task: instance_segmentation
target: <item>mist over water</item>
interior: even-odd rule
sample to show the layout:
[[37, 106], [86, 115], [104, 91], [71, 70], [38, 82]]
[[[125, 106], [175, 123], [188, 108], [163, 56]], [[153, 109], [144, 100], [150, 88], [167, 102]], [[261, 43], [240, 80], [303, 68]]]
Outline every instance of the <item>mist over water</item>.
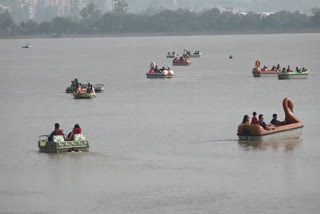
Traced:
[[[320, 165], [318, 134], [319, 130], [320, 78], [319, 68], [320, 42], [319, 34], [247, 35], [211, 36], [60, 39], [0, 40], [0, 113], [0, 135], [2, 139], [0, 155], [0, 213], [182, 213], [317, 213], [320, 207], [319, 169]], [[301, 139], [270, 142], [259, 144], [242, 144], [237, 141], [236, 130], [244, 114], [263, 113], [266, 121], [270, 122], [273, 113], [277, 113], [280, 120], [284, 119], [282, 99], [289, 96], [293, 101], [295, 114], [305, 125]], [[37, 142], [40, 135], [52, 132], [55, 121], [59, 123], [67, 134], [77, 122], [91, 145], [88, 153], [47, 154], [38, 152]], [[172, 65], [171, 60], [165, 58], [167, 52], [174, 50], [180, 54], [184, 48], [202, 51], [202, 58], [192, 60], [191, 67], [172, 67], [176, 76], [168, 80], [151, 80], [144, 77], [152, 60], [160, 66]], [[275, 78], [253, 78], [251, 72], [257, 58], [268, 68], [279, 63], [283, 67], [306, 67], [310, 69], [309, 79], [305, 80], [279, 80]], [[105, 83], [105, 91], [92, 100], [77, 100], [63, 91], [75, 77], [84, 83]], [[32, 49], [21, 49], [27, 43], [31, 43]], [[228, 60], [230, 53], [234, 59]]]

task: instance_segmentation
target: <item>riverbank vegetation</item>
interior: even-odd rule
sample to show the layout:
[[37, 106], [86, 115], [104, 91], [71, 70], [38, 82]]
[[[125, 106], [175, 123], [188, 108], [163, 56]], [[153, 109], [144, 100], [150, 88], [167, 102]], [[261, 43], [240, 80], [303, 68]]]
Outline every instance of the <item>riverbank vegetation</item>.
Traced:
[[137, 14], [127, 13], [127, 6], [124, 1], [120, 0], [121, 4], [116, 7], [113, 13], [109, 13], [103, 14], [92, 4], [87, 5], [80, 13], [80, 17], [57, 17], [48, 22], [39, 23], [32, 21], [15, 24], [9, 12], [4, 12], [0, 14], [0, 36], [55, 36], [81, 34], [85, 35], [133, 33], [140, 34], [145, 34], [160, 33], [165, 34], [176, 33], [180, 34], [187, 33], [197, 33], [201, 32], [210, 34], [229, 33], [240, 33], [253, 32], [257, 33], [276, 32], [302, 32], [309, 31], [320, 32], [320, 10], [313, 10], [313, 14], [308, 15], [300, 12], [294, 12], [282, 11], [267, 15], [263, 15], [252, 12], [246, 14], [238, 13], [235, 14], [229, 11], [220, 11], [216, 7], [201, 13], [194, 13], [188, 10], [179, 10], [173, 11], [169, 10], [165, 10], [153, 15]]

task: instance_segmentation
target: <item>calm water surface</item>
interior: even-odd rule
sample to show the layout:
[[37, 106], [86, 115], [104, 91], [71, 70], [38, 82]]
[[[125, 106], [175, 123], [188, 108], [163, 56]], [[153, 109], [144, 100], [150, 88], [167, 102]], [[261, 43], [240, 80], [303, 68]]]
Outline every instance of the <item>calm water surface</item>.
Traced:
[[[0, 133], [1, 139], [0, 162], [0, 213], [108, 213], [112, 214], [129, 213], [145, 214], [168, 213], [182, 214], [191, 213], [271, 213], [319, 213], [320, 189], [320, 148], [319, 139], [320, 71], [320, 34], [297, 34], [293, 35], [266, 35], [118, 38], [4, 40], [0, 40]], [[283, 120], [282, 99], [289, 96], [295, 104], [295, 114], [305, 125], [301, 140], [280, 141], [251, 145], [238, 143], [236, 134], [237, 126], [241, 121], [244, 114], [251, 114], [253, 110], [264, 114], [268, 123], [273, 113], [278, 113], [278, 118]], [[90, 143], [90, 152], [52, 155], [38, 152], [37, 143], [39, 135], [51, 133], [55, 122], [59, 122], [67, 134], [78, 122]], [[193, 59], [190, 67], [173, 67], [176, 76], [169, 80], [149, 80], [144, 77], [152, 60], [161, 65], [171, 64], [171, 60], [164, 57], [169, 49], [180, 53], [186, 47], [192, 50], [199, 49], [204, 56], [199, 59]], [[277, 64], [308, 67], [311, 72], [307, 80], [279, 80], [275, 78], [253, 78], [251, 72], [255, 59], [260, 59], [263, 65]], [[76, 76], [82, 82], [105, 83], [105, 91], [92, 100], [74, 100], [70, 94], [63, 93], [65, 89]], [[27, 43], [32, 43], [33, 49], [21, 49]], [[227, 59], [229, 54], [233, 54], [234, 60]]]

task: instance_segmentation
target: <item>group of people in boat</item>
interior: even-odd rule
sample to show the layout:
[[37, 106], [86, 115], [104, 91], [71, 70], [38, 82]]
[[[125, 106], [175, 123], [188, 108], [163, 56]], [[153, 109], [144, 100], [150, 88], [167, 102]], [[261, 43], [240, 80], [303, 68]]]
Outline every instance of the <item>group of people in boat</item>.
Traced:
[[[294, 71], [292, 70], [291, 69], [289, 64], [286, 70], [285, 66], [284, 68], [282, 68], [281, 72], [284, 73], [289, 73]], [[302, 68], [296, 67], [295, 70], [297, 73], [307, 72], [305, 71], [309, 70], [303, 67]]]
[[188, 60], [186, 58], [188, 57], [185, 55], [178, 58], [179, 57], [176, 57], [174, 58], [173, 62], [184, 62]]
[[64, 134], [62, 129], [60, 129], [60, 125], [59, 123], [55, 123], [55, 128], [53, 132], [49, 135], [48, 140], [48, 141], [52, 141], [53, 140], [53, 136], [57, 135], [61, 135], [63, 136], [65, 140], [69, 141], [73, 140], [74, 134], [81, 134], [81, 129], [79, 125], [77, 124], [75, 124], [75, 125], [71, 132], [66, 136]]
[[[284, 73], [287, 73], [294, 72], [290, 67], [290, 66], [289, 64], [287, 68], [284, 68], [286, 67], [281, 68], [280, 64], [277, 64], [277, 66], [273, 65], [271, 69], [271, 71], [276, 71]], [[309, 69], [307, 69], [303, 67], [301, 68], [297, 67], [296, 66], [295, 71], [299, 73], [305, 72]], [[267, 66], [263, 66], [261, 70], [262, 71], [266, 71], [268, 70]]]
[[[71, 86], [74, 90], [75, 92], [79, 93], [83, 93], [82, 86], [82, 85], [78, 80], [76, 77], [73, 82], [72, 80], [71, 82]], [[86, 89], [86, 93], [89, 93], [94, 92], [94, 88], [93, 85], [88, 82]]]
[[264, 116], [263, 114], [259, 114], [258, 118], [256, 112], [253, 112], [253, 116], [250, 123], [250, 117], [248, 115], [244, 115], [243, 120], [241, 124], [244, 125], [249, 125], [256, 124], [260, 125], [263, 129], [267, 130], [274, 129], [274, 127], [280, 126], [282, 125], [280, 121], [277, 119], [277, 115], [275, 112], [272, 116], [273, 119], [270, 121], [270, 125], [272, 126], [267, 126], [267, 125], [264, 121]]
[[171, 67], [169, 64], [167, 68], [166, 69], [163, 65], [163, 67], [159, 69], [157, 65], [155, 67], [150, 69], [149, 73], [163, 73], [163, 71], [168, 70], [166, 71], [171, 71]]
[[173, 55], [175, 55], [175, 51], [170, 52], [172, 51], [168, 51], [168, 56]]
[[[196, 50], [195, 50], [193, 54], [196, 54], [194, 55], [199, 54], [200, 54], [200, 51]], [[188, 51], [186, 51], [186, 54], [191, 55], [191, 53], [188, 49]]]

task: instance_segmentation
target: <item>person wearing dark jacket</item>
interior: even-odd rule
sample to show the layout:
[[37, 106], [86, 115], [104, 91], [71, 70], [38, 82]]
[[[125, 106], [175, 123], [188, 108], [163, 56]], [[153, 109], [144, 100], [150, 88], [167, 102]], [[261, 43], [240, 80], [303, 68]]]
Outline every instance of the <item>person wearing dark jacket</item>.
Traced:
[[52, 141], [53, 140], [53, 136], [56, 135], [63, 135], [63, 130], [58, 129], [60, 128], [60, 127], [59, 123], [55, 123], [55, 129], [50, 135], [48, 138], [48, 141]]

